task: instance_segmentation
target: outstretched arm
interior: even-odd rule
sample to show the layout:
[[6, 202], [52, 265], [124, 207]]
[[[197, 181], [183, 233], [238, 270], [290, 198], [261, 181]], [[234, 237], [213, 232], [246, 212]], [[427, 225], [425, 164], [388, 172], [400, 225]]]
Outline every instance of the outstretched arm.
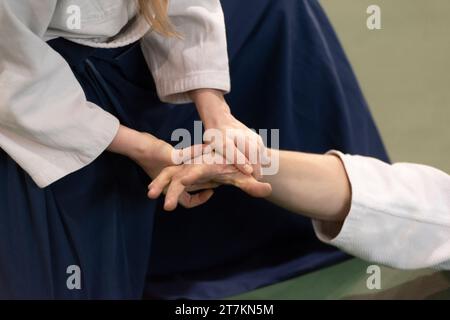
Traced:
[[303, 214], [314, 219], [315, 231], [320, 239], [354, 255], [363, 259], [403, 269], [413, 269], [429, 267], [450, 268], [450, 176], [441, 171], [427, 166], [407, 163], [401, 163], [390, 165], [374, 158], [346, 155], [336, 152], [325, 155], [317, 155], [280, 151], [280, 170], [276, 176], [266, 176], [265, 180], [271, 184], [273, 189], [270, 200], [294, 212]]
[[350, 208], [351, 196], [350, 184], [343, 165], [340, 159], [333, 155], [320, 155], [286, 151], [270, 150], [270, 152], [279, 154], [271, 157], [279, 156], [279, 172], [275, 175], [268, 175], [263, 177], [263, 181], [270, 183], [273, 187], [273, 191], [268, 200], [290, 211], [304, 214], [312, 218], [333, 222], [342, 222], [345, 218]]

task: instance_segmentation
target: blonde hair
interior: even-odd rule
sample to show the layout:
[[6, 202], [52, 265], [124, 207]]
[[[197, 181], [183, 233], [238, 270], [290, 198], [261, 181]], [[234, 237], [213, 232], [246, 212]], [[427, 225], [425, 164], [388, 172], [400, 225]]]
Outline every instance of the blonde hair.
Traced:
[[156, 32], [164, 36], [171, 37], [179, 37], [181, 36], [177, 33], [168, 16], [168, 12], [169, 0], [138, 0], [139, 12], [147, 21]]

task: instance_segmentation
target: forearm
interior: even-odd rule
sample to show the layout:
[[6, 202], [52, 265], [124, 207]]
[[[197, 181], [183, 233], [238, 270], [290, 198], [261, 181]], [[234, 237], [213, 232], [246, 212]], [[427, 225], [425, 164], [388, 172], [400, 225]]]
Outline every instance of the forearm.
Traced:
[[231, 116], [230, 109], [224, 98], [222, 91], [214, 89], [198, 89], [189, 92], [189, 96], [194, 102], [196, 106], [198, 112], [201, 119], [204, 123], [207, 128], [215, 127], [221, 120], [225, 120], [224, 117]]
[[115, 137], [107, 149], [108, 151], [120, 154], [128, 157], [133, 159], [137, 158], [144, 153], [148, 145], [148, 141], [144, 138], [143, 133], [137, 131], [124, 126], [120, 125], [119, 129]]
[[152, 177], [156, 176], [163, 167], [173, 165], [172, 152], [173, 149], [171, 145], [164, 141], [159, 139], [148, 133], [137, 131], [121, 125], [114, 139], [107, 149], [108, 151], [120, 154], [130, 158], [138, 164]]
[[327, 221], [336, 222], [340, 222], [344, 221], [350, 207], [351, 197], [350, 185], [343, 165], [341, 161], [338, 157], [331, 155], [319, 155], [294, 152], [270, 150], [279, 153], [279, 170], [276, 175], [268, 176], [264, 176], [264, 181], [272, 185], [272, 193], [268, 200], [293, 212], [300, 213], [312, 218]]

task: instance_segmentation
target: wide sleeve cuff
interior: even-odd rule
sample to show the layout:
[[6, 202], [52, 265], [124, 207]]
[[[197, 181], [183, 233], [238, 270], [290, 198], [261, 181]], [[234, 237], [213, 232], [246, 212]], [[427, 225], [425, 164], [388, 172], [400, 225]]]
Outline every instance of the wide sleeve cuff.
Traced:
[[65, 153], [61, 160], [55, 159], [47, 163], [42, 163], [42, 166], [35, 165], [28, 170], [36, 184], [40, 187], [44, 188], [70, 174], [77, 171], [90, 164], [102, 154], [109, 146], [117, 134], [120, 126], [119, 120], [105, 111], [102, 117], [90, 123], [91, 132], [91, 140], [83, 155], [79, 153], [75, 153], [72, 155]]
[[174, 103], [178, 104], [192, 102], [187, 92], [197, 89], [207, 88], [220, 90], [227, 94], [230, 90], [230, 80], [225, 23], [222, 8], [219, 0], [190, 0], [188, 1], [171, 1], [169, 8], [169, 16], [176, 29], [180, 34], [182, 38], [172, 37], [164, 37], [152, 31], [148, 32], [141, 40], [142, 51], [156, 84], [158, 96], [163, 102]]
[[57, 180], [89, 164], [107, 148], [113, 139], [119, 127], [119, 121], [115, 117], [96, 105], [87, 101], [83, 90], [66, 61], [46, 43], [42, 39], [48, 27], [57, 4], [57, 0], [27, 1], [1, 0], [0, 5], [0, 38], [5, 39], [14, 35], [14, 41], [0, 41], [0, 147], [24, 170], [29, 174], [39, 187], [45, 187]]
[[323, 242], [339, 247], [347, 247], [349, 243], [352, 243], [352, 236], [354, 235], [353, 231], [357, 229], [362, 220], [361, 215], [363, 213], [356, 209], [358, 209], [357, 199], [355, 199], [354, 188], [352, 187], [352, 183], [356, 177], [350, 177], [351, 172], [349, 167], [351, 158], [347, 158], [344, 154], [338, 151], [332, 150], [327, 153], [339, 157], [343, 164], [351, 186], [352, 194], [351, 207], [344, 223], [336, 223], [313, 219], [313, 227], [318, 238]]
[[86, 107], [92, 112], [89, 121], [79, 123], [78, 127], [74, 130], [67, 130], [67, 134], [63, 137], [64, 132], [60, 132], [58, 139], [67, 140], [67, 145], [57, 145], [50, 143], [46, 144], [44, 139], [30, 139], [30, 137], [19, 134], [14, 130], [9, 130], [5, 128], [0, 128], [0, 144], [5, 151], [27, 172], [36, 184], [41, 188], [47, 187], [54, 182], [74, 172], [79, 170], [93, 162], [111, 143], [116, 135], [120, 125], [119, 120], [115, 117], [97, 106], [87, 102], [92, 107]]
[[158, 95], [163, 102], [177, 104], [188, 103], [193, 102], [188, 93], [188, 92], [193, 90], [205, 88], [221, 90], [225, 94], [230, 92], [230, 77], [228, 72], [207, 71], [205, 72], [200, 72], [192, 74], [183, 78], [175, 79], [167, 79], [161, 78], [156, 82], [156, 86]]
[[439, 266], [450, 261], [450, 223], [448, 190], [450, 190], [450, 179], [445, 173], [427, 166], [404, 163], [391, 165], [373, 158], [359, 156], [345, 155], [336, 151], [330, 151], [342, 160], [350, 182], [352, 191], [351, 208], [343, 224], [339, 225], [327, 222], [315, 220], [313, 224], [316, 234], [321, 241], [335, 246], [353, 255], [365, 260], [403, 269], [414, 269]]

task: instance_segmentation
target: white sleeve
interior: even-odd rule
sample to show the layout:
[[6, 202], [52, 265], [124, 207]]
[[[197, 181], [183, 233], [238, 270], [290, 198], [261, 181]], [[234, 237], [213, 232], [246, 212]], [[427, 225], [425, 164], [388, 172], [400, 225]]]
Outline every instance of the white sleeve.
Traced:
[[162, 101], [172, 103], [182, 103], [191, 102], [186, 92], [201, 88], [208, 88], [221, 90], [225, 93], [230, 92], [230, 82], [226, 36], [223, 12], [219, 0], [174, 0], [169, 2], [169, 16], [177, 31], [181, 34], [182, 38], [165, 38], [154, 32], [147, 33], [141, 41], [142, 51], [151, 71], [156, 84], [158, 95]]
[[44, 187], [72, 172], [77, 170], [88, 164], [104, 151], [113, 139], [120, 124], [116, 118], [99, 107], [87, 101], [83, 91], [65, 60], [42, 40], [56, 6], [56, 0], [44, 0], [34, 1], [0, 0], [0, 147], [25, 170], [40, 187]]
[[319, 221], [313, 221], [316, 233], [321, 240], [336, 246], [353, 255], [366, 260], [402, 269], [415, 269], [431, 267], [450, 269], [450, 176], [443, 172], [429, 166], [406, 163], [401, 163], [390, 165], [376, 159], [367, 157], [346, 155], [337, 152], [333, 152], [342, 159], [350, 181], [352, 190], [352, 199], [351, 208], [339, 234], [332, 240], [327, 233], [327, 223]]

